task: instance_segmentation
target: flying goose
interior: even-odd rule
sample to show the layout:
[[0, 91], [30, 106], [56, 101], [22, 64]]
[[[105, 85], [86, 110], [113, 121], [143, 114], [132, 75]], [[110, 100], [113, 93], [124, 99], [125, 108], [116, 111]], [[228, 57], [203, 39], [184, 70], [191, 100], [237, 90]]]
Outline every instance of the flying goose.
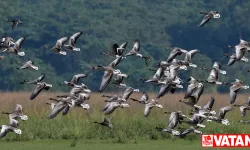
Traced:
[[125, 78], [128, 78], [128, 75], [126, 74], [116, 74], [114, 79], [115, 81], [111, 83], [119, 87], [122, 87], [127, 88], [127, 85], [123, 83], [122, 83]]
[[229, 83], [231, 85], [230, 90], [230, 94], [229, 92], [230, 98], [229, 97], [230, 104], [233, 104], [235, 101], [237, 96], [237, 92], [238, 93], [240, 89], [247, 89], [250, 87], [245, 85], [244, 86], [244, 82], [238, 79], [236, 79], [235, 82]]
[[86, 104], [85, 101], [88, 100], [89, 100], [90, 96], [90, 94], [88, 93], [79, 93], [76, 99], [72, 99], [71, 101], [71, 105], [69, 106], [74, 107], [82, 107], [84, 109], [89, 109], [90, 108], [89, 104]]
[[143, 55], [139, 53], [140, 48], [140, 44], [139, 40], [135, 40], [133, 47], [130, 51], [131, 52], [128, 52], [125, 56], [125, 57], [130, 56], [134, 56], [134, 55], [142, 58], [145, 59], [145, 64], [148, 65], [148, 62], [152, 59], [149, 57], [143, 56]]
[[168, 79], [167, 78], [164, 82], [166, 83], [164, 84], [162, 84], [159, 92], [158, 93], [156, 98], [158, 99], [162, 97], [167, 93], [170, 91], [172, 93], [174, 93], [177, 88], [183, 88], [182, 84], [181, 86], [180, 84], [181, 80], [180, 82], [179, 78], [174, 79], [176, 80]]
[[103, 122], [99, 122], [95, 121], [94, 123], [104, 126], [109, 127], [111, 130], [113, 127], [113, 126], [111, 122], [111, 120], [114, 118], [104, 118]]
[[161, 67], [159, 67], [156, 71], [152, 78], [147, 80], [148, 79], [139, 79], [141, 80], [145, 83], [148, 83], [159, 84], [159, 82], [161, 78], [163, 75], [163, 71], [165, 70]]
[[116, 43], [112, 45], [112, 49], [111, 52], [105, 53], [101, 52], [102, 55], [105, 55], [115, 57], [117, 58], [122, 56], [124, 59], [125, 57], [123, 57], [123, 54], [124, 51], [127, 45], [127, 42], [125, 42], [120, 45], [120, 46], [117, 44]]
[[184, 60], [184, 61], [189, 63], [187, 64], [192, 67], [197, 67], [197, 65], [192, 63], [193, 62], [191, 62], [193, 57], [194, 57], [195, 54], [199, 53], [199, 50], [195, 49], [193, 50], [191, 50], [186, 53]]
[[246, 111], [249, 110], [250, 110], [250, 97], [248, 97], [248, 99], [246, 103], [238, 105], [238, 104], [233, 105], [233, 106], [241, 108], [240, 109], [241, 115], [244, 117], [246, 115]]
[[28, 61], [24, 63], [21, 67], [20, 67], [16, 69], [27, 69], [38, 70], [38, 67], [34, 65], [34, 61], [30, 60], [28, 60]]
[[85, 78], [89, 75], [87, 74], [77, 74], [73, 76], [71, 80], [72, 81], [64, 81], [64, 85], [65, 84], [68, 86], [73, 87], [81, 80], [79, 79]]
[[204, 85], [196, 80], [196, 79], [191, 76], [190, 77], [188, 80], [189, 85], [188, 86], [186, 93], [184, 97], [184, 99], [188, 99], [188, 102], [187, 102], [180, 100], [180, 102], [182, 102], [192, 107], [196, 107], [194, 105], [199, 101], [200, 97], [202, 94], [204, 90]]
[[[218, 81], [218, 75], [219, 73], [224, 74], [226, 74], [226, 71], [222, 70], [221, 69], [221, 64], [217, 61], [215, 61], [208, 77], [206, 81], [206, 82], [219, 85], [223, 84], [223, 82]], [[207, 70], [207, 68], [202, 68], [203, 70]]]
[[205, 120], [206, 116], [198, 113], [194, 113], [192, 117], [193, 118], [189, 118], [187, 117], [188, 120], [180, 120], [180, 121], [188, 124], [192, 126], [200, 127], [205, 128], [205, 125], [201, 124], [204, 120]]
[[16, 28], [18, 24], [23, 24], [23, 23], [20, 19], [16, 19], [14, 20], [9, 20], [6, 22], [11, 22], [12, 24], [12, 30]]
[[75, 51], [80, 51], [80, 48], [76, 48], [75, 45], [77, 40], [82, 34], [81, 30], [80, 32], [78, 32], [74, 34], [69, 38], [67, 46], [65, 43], [64, 47], [70, 50]]
[[2, 125], [1, 128], [0, 137], [4, 137], [6, 136], [8, 132], [15, 132], [15, 133], [20, 135], [21, 133], [22, 135], [22, 131], [19, 129], [18, 128], [19, 124], [18, 121], [12, 118], [10, 114], [9, 116], [9, 125]]
[[159, 131], [171, 133], [173, 135], [180, 135], [180, 132], [176, 130], [173, 129], [180, 123], [180, 121], [182, 118], [179, 113], [180, 112], [171, 112], [170, 115], [168, 123], [167, 128], [157, 128], [159, 127], [155, 128]]
[[167, 60], [167, 63], [170, 63], [174, 60], [172, 59], [176, 59], [174, 58], [184, 53], [187, 53], [188, 51], [184, 49], [176, 47], [171, 51], [171, 52]]
[[152, 99], [150, 103], [149, 101], [146, 105], [145, 103], [144, 116], [147, 117], [149, 115], [153, 107], [163, 108], [163, 106], [159, 104], [153, 99]]
[[130, 96], [133, 92], [139, 92], [139, 89], [135, 89], [131, 87], [127, 87], [125, 91], [124, 92], [122, 97], [120, 96], [113, 95], [113, 96], [104, 95], [101, 97], [106, 97], [110, 99], [105, 101], [106, 102], [118, 101], [121, 102], [126, 102]]
[[100, 93], [104, 91], [107, 87], [113, 76], [113, 74], [121, 74], [120, 70], [115, 70], [114, 67], [118, 65], [121, 59], [122, 58], [116, 58], [114, 61], [109, 64], [110, 65], [106, 67], [98, 65], [97, 67], [93, 67], [92, 69], [97, 70], [102, 70], [104, 71], [104, 75], [103, 75], [101, 84], [99, 90]]
[[208, 116], [208, 118], [206, 118], [216, 122], [221, 123], [225, 125], [230, 125], [229, 121], [227, 120], [229, 119], [224, 119], [227, 112], [231, 111], [233, 108], [232, 106], [226, 106], [222, 108], [219, 110], [219, 112], [218, 116]]
[[122, 108], [129, 107], [129, 104], [122, 102], [116, 101], [112, 101], [114, 102], [108, 102], [104, 107], [102, 111], [103, 111], [105, 115], [108, 115], [114, 112], [117, 108], [121, 107]]
[[[52, 119], [57, 116], [60, 112], [64, 110], [63, 115], [66, 115], [68, 112], [69, 108], [68, 105], [69, 107], [68, 102], [72, 99], [69, 97], [65, 98], [60, 98], [56, 100], [51, 98], [49, 99], [52, 100], [59, 102], [57, 104], [53, 103], [49, 103], [51, 104], [51, 110], [52, 110], [48, 117], [48, 119]], [[47, 104], [49, 104], [48, 102]]]
[[205, 14], [205, 16], [201, 22], [198, 26], [198, 28], [202, 27], [203, 26], [213, 18], [217, 18], [215, 19], [220, 18], [220, 15], [218, 11], [211, 11], [209, 12], [200, 12], [200, 14]]
[[137, 102], [141, 104], [147, 104], [148, 102], [149, 97], [147, 93], [145, 92], [144, 91], [142, 97], [138, 100], [139, 99], [129, 98], [132, 100]]
[[20, 104], [16, 104], [15, 110], [10, 113], [8, 112], [2, 112], [2, 114], [6, 114], [10, 116], [12, 119], [19, 120], [20, 119], [25, 121], [28, 120], [28, 116], [26, 115], [24, 115], [22, 106]]
[[26, 38], [22, 37], [16, 41], [13, 47], [9, 47], [8, 50], [8, 52], [13, 53], [20, 56], [24, 56], [26, 54], [24, 52], [20, 51], [22, 45], [25, 39]]
[[202, 131], [197, 130], [192, 126], [191, 126], [182, 132], [181, 133], [179, 136], [182, 138], [187, 137], [185, 136], [191, 133], [202, 134]]
[[1, 47], [1, 53], [5, 52], [6, 51], [7, 51], [10, 46], [15, 44], [13, 38], [8, 36], [3, 38], [2, 39], [1, 44], [0, 49]]
[[33, 91], [29, 99], [32, 100], [34, 100], [39, 94], [42, 90], [50, 90], [48, 89], [52, 87], [52, 85], [45, 82], [38, 82], [36, 87]]
[[31, 81], [25, 80], [20, 82], [20, 84], [26, 84], [24, 83], [28, 84], [32, 84], [37, 85], [37, 83], [41, 82], [45, 77], [45, 74], [43, 73], [36, 79]]
[[212, 106], [213, 107], [215, 101], [214, 97], [210, 97], [210, 100], [201, 108], [197, 107], [193, 107], [195, 108], [194, 112], [204, 115], [207, 115], [205, 116], [210, 115], [216, 115], [216, 112], [212, 110]]
[[67, 53], [64, 51], [62, 51], [63, 46], [68, 39], [68, 37], [63, 37], [59, 39], [58, 39], [55, 45], [51, 50], [58, 54], [62, 55], [66, 55]]

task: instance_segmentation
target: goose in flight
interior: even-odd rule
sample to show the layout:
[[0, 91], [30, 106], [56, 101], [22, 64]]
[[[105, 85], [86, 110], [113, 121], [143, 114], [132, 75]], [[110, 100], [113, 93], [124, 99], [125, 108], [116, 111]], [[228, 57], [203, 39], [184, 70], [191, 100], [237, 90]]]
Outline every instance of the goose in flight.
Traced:
[[57, 116], [61, 111], [63, 115], [66, 115], [68, 113], [69, 109], [69, 101], [72, 99], [69, 97], [65, 98], [61, 98], [57, 99], [50, 98], [50, 100], [53, 100], [59, 103], [54, 104], [56, 103], [46, 103], [49, 104], [51, 105], [51, 110], [52, 110], [48, 117], [48, 119], [52, 119]]
[[100, 70], [104, 71], [104, 75], [103, 75], [101, 84], [99, 90], [100, 93], [104, 91], [107, 87], [111, 80], [114, 74], [121, 74], [120, 70], [115, 70], [114, 67], [118, 65], [121, 59], [120, 57], [118, 58], [117, 58], [107, 66], [108, 67], [98, 65], [97, 67], [93, 67], [92, 69], [96, 70]]
[[[87, 74], [77, 74], [73, 76], [71, 80], [72, 81], [64, 81], [64, 85], [65, 84], [70, 87], [72, 87], [76, 86], [76, 85], [80, 80], [81, 79], [85, 78], [89, 75]], [[60, 85], [62, 85], [61, 83]]]
[[76, 48], [75, 45], [77, 40], [82, 34], [82, 32], [78, 32], [74, 34], [69, 38], [67, 46], [66, 43], [64, 46], [65, 48], [70, 50], [73, 51], [80, 51], [80, 48]]
[[231, 106], [226, 106], [224, 107], [219, 110], [218, 116], [208, 116], [207, 119], [220, 123], [224, 124], [225, 125], [230, 125], [229, 121], [227, 120], [229, 119], [224, 119], [227, 112], [232, 111], [233, 107]]
[[106, 52], [108, 53], [101, 52], [102, 55], [105, 55], [118, 58], [119, 57], [126, 58], [124, 57], [123, 57], [123, 53], [128, 43], [126, 42], [122, 43], [120, 46], [117, 44], [116, 43], [112, 45], [112, 49], [111, 52]]
[[59, 39], [58, 39], [55, 45], [51, 50], [60, 55], [65, 55], [68, 54], [64, 51], [62, 51], [63, 47], [63, 46], [68, 39], [68, 37], [63, 37]]
[[102, 97], [106, 97], [110, 99], [108, 100], [104, 101], [106, 102], [114, 102], [112, 101], [126, 102], [130, 96], [131, 96], [133, 92], [139, 92], [139, 89], [135, 89], [131, 87], [127, 87], [124, 92], [123, 95], [123, 96], [112, 95], [114, 96], [103, 95]]
[[174, 48], [173, 49], [170, 54], [167, 60], [167, 63], [171, 63], [175, 58], [176, 57], [184, 53], [186, 54], [188, 51], [184, 49], [176, 47]]
[[12, 24], [12, 30], [16, 28], [18, 24], [23, 24], [23, 23], [20, 19], [16, 19], [14, 20], [9, 20], [6, 22], [11, 22]]
[[245, 85], [244, 86], [244, 82], [238, 79], [236, 79], [235, 82], [229, 83], [231, 85], [230, 90], [230, 94], [229, 92], [230, 98], [229, 97], [230, 104], [233, 104], [235, 101], [237, 96], [237, 92], [238, 93], [240, 89], [247, 89], [250, 87]]
[[152, 109], [152, 108], [156, 107], [159, 108], [163, 108], [163, 106], [159, 104], [153, 99], [152, 98], [151, 102], [149, 102], [145, 104], [144, 115], [146, 117], [149, 115]]
[[22, 106], [20, 104], [16, 104], [16, 106], [14, 110], [15, 111], [10, 112], [12, 113], [6, 112], [2, 112], [2, 114], [5, 114], [9, 115], [12, 119], [19, 120], [20, 119], [25, 121], [28, 120], [28, 116], [26, 115], [24, 115]]
[[188, 66], [195, 67], [193, 68], [197, 67], [197, 65], [192, 63], [192, 61], [191, 63], [193, 56], [194, 58], [194, 55], [200, 52], [198, 49], [193, 49], [195, 50], [191, 50], [186, 53], [184, 60], [184, 62], [187, 62], [188, 64]]
[[14, 132], [19, 135], [23, 133], [22, 132], [20, 129], [18, 129], [19, 124], [17, 120], [13, 119], [11, 115], [9, 115], [9, 124], [7, 125], [2, 125], [1, 128], [0, 137], [4, 137], [6, 136], [8, 132]]
[[8, 50], [8, 52], [21, 56], [24, 56], [25, 54], [25, 52], [20, 51], [22, 45], [25, 39], [26, 38], [22, 37], [16, 41], [13, 47], [9, 47]]
[[202, 134], [202, 131], [196, 130], [195, 127], [191, 126], [190, 127], [180, 133], [182, 134], [178, 135], [182, 138], [187, 137], [185, 136], [191, 133]]
[[196, 79], [191, 76], [190, 77], [188, 80], [189, 85], [188, 86], [186, 93], [184, 97], [184, 99], [188, 99], [187, 103], [186, 101], [184, 101], [180, 100], [180, 102], [184, 102], [183, 103], [192, 107], [197, 107], [196, 104], [199, 101], [200, 97], [202, 94], [204, 90], [204, 85], [196, 80]]
[[167, 128], [161, 128], [157, 127], [155, 128], [159, 131], [170, 133], [173, 135], [177, 136], [180, 135], [180, 131], [174, 130], [174, 129], [180, 122], [180, 121], [182, 118], [179, 113], [180, 112], [171, 112], [168, 123]]
[[[208, 77], [206, 81], [207, 82], [213, 84], [221, 85], [224, 83], [219, 81], [218, 82], [218, 77], [219, 73], [220, 73], [225, 75], [226, 73], [226, 71], [222, 70], [221, 69], [221, 64], [217, 61], [215, 61]], [[209, 70], [206, 68], [201, 68], [204, 70]]]
[[212, 110], [212, 108], [214, 104], [215, 100], [214, 97], [210, 97], [210, 99], [202, 108], [200, 107], [195, 106], [197, 107], [193, 107], [196, 109], [193, 111], [194, 110], [190, 110], [194, 112], [197, 113], [204, 115], [207, 115], [205, 116], [210, 115], [216, 115], [216, 112]]
[[38, 82], [36, 87], [33, 91], [29, 99], [32, 100], [33, 100], [39, 95], [42, 90], [50, 90], [48, 89], [52, 87], [52, 84], [49, 84], [45, 82]]
[[31, 84], [38, 85], [36, 84], [40, 82], [45, 78], [45, 74], [43, 72], [37, 79], [29, 81], [27, 80], [21, 81], [20, 84]]
[[205, 128], [205, 125], [204, 124], [200, 124], [206, 119], [206, 116], [198, 113], [193, 113], [193, 114], [192, 118], [186, 117], [188, 120], [182, 120], [180, 121], [188, 124], [192, 126], [198, 127]]
[[126, 78], [128, 78], [128, 75], [126, 74], [116, 74], [114, 79], [115, 81], [111, 83], [118, 87], [122, 87], [127, 88], [127, 85], [123, 83], [123, 80]]
[[129, 104], [119, 101], [111, 101], [113, 102], [108, 102], [104, 107], [102, 111], [103, 111], [105, 115], [108, 115], [114, 112], [117, 108], [121, 107], [122, 108], [129, 107]]
[[240, 109], [241, 115], [244, 117], [246, 115], [246, 111], [249, 110], [250, 110], [250, 97], [248, 97], [248, 99], [246, 103], [242, 104], [238, 105], [240, 104], [236, 104], [232, 106], [239, 107]]
[[139, 99], [129, 98], [132, 100], [141, 104], [147, 104], [149, 99], [149, 97], [147, 93], [145, 92], [144, 91], [142, 97], [138, 100]]
[[176, 80], [169, 79], [165, 79], [165, 84], [162, 84], [159, 92], [158, 93], [156, 98], [158, 99], [162, 97], [167, 93], [170, 91], [172, 93], [174, 93], [177, 88], [183, 88], [183, 86], [179, 84], [181, 83], [181, 82], [179, 78], [174, 79]]
[[113, 126], [111, 122], [111, 120], [114, 118], [103, 118], [105, 119], [101, 122], [99, 122], [95, 121], [94, 123], [104, 126], [105, 126], [111, 129], [113, 128]]
[[128, 52], [125, 56], [125, 57], [130, 56], [137, 56], [142, 58], [145, 59], [145, 64], [148, 65], [148, 62], [152, 59], [149, 57], [143, 56], [143, 55], [139, 53], [140, 48], [140, 44], [139, 40], [135, 40], [133, 47], [130, 51], [131, 52]]
[[16, 69], [27, 69], [38, 70], [38, 67], [34, 65], [34, 61], [30, 60], [28, 60], [28, 61], [24, 63], [21, 67], [20, 67]]
[[198, 26], [198, 28], [199, 28], [203, 26], [213, 18], [217, 18], [216, 19], [220, 18], [220, 15], [218, 11], [211, 11], [207, 12], [200, 12], [200, 14], [205, 14], [205, 16], [201, 22]]
[[6, 51], [7, 51], [10, 46], [15, 44], [15, 43], [12, 37], [7, 36], [7, 37], [2, 38], [0, 49], [1, 49], [1, 53], [5, 52]]

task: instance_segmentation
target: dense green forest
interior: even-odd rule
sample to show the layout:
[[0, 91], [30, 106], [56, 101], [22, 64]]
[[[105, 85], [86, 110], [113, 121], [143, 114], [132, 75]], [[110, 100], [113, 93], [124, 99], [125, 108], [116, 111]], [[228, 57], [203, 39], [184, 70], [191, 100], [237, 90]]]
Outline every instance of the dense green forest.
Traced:
[[[72, 76], [77, 73], [84, 73], [88, 72], [91, 66], [99, 64], [107, 65], [113, 60], [98, 53], [109, 51], [113, 43], [120, 43], [128, 41], [128, 45], [125, 53], [131, 49], [135, 39], [139, 39], [141, 43], [141, 53], [153, 57], [149, 67], [146, 67], [143, 60], [136, 57], [131, 57], [122, 62], [118, 67], [121, 71], [126, 73], [131, 76], [124, 82], [133, 87], [139, 88], [142, 90], [155, 90], [159, 88], [139, 82], [140, 77], [148, 78], [153, 74], [147, 69], [154, 67], [158, 62], [167, 58], [170, 52], [170, 47], [180, 47], [189, 50], [194, 49], [198, 49], [202, 52], [195, 56], [193, 62], [202, 67], [210, 67], [215, 59], [224, 64], [223, 68], [229, 73], [225, 76], [221, 76], [221, 81], [232, 81], [236, 78], [240, 79], [250, 84], [249, 74], [245, 71], [250, 69], [250, 63], [246, 63], [238, 62], [229, 68], [226, 65], [228, 59], [223, 57], [223, 53], [232, 53], [232, 50], [225, 48], [226, 45], [233, 45], [238, 43], [240, 38], [250, 41], [249, 32], [250, 34], [250, 19], [248, 15], [250, 12], [250, 1], [242, 0], [201, 0], [197, 1], [191, 0], [124, 0], [107, 1], [99, 0], [73, 0], [69, 1], [63, 0], [2, 0], [0, 10], [0, 35], [4, 36], [9, 35], [16, 40], [22, 36], [26, 38], [22, 47], [26, 54], [25, 57], [20, 57], [6, 53], [5, 59], [0, 61], [0, 90], [4, 91], [25, 90], [32, 88], [32, 86], [19, 84], [19, 81], [26, 79], [33, 79], [39, 76], [43, 71], [47, 76], [46, 81], [53, 84], [53, 90], [67, 90], [67, 88], [58, 87], [58, 83], [66, 80], [70, 80]], [[68, 53], [67, 56], [62, 56], [52, 53], [47, 47], [55, 45], [56, 40], [64, 36], [69, 36], [78, 31], [82, 31], [83, 35], [77, 40], [77, 46], [81, 48], [81, 52]], [[199, 13], [201, 11], [209, 11], [211, 10], [218, 10], [221, 15], [220, 19], [212, 20], [202, 28], [196, 28], [204, 16]], [[82, 81], [89, 86], [92, 91], [97, 91], [101, 80], [102, 72], [90, 72], [90, 76]], [[24, 61], [32, 58], [39, 67], [39, 71], [21, 70], [17, 70], [15, 60]], [[208, 72], [202, 70], [190, 68], [188, 71], [181, 71], [180, 76], [185, 79], [190, 75], [200, 79], [207, 79]], [[15, 19], [20, 18], [24, 23], [11, 31], [11, 24], [6, 22], [9, 19]], [[211, 91], [218, 90], [216, 86], [210, 86], [207, 88]], [[221, 86], [219, 92], [227, 91], [228, 87]], [[111, 85], [107, 90], [112, 90]]]

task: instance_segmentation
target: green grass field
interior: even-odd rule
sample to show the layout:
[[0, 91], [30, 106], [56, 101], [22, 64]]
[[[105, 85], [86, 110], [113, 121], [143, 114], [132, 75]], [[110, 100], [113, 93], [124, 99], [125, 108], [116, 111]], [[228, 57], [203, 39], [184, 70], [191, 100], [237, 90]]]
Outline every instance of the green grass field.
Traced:
[[[104, 105], [104, 99], [98, 94], [92, 94], [91, 98], [88, 103], [89, 103], [91, 108], [89, 112], [86, 111], [81, 108], [71, 109], [68, 115], [64, 116], [60, 114], [52, 120], [46, 119], [51, 110], [50, 106], [46, 105], [45, 102], [48, 102], [49, 97], [55, 97], [56, 93], [43, 93], [34, 101], [29, 101], [27, 98], [30, 93], [1, 93], [0, 102], [0, 111], [12, 111], [17, 103], [23, 105], [24, 113], [30, 118], [26, 121], [20, 121], [20, 128], [22, 131], [22, 135], [17, 135], [13, 133], [9, 133], [6, 137], [0, 139], [0, 150], [16, 149], [20, 150], [23, 149], [27, 150], [30, 149], [35, 150], [44, 149], [42, 150], [57, 149], [63, 150], [70, 149], [87, 149], [91, 150], [100, 149], [105, 150], [116, 149], [120, 150], [127, 149], [159, 150], [172, 148], [173, 150], [182, 149], [188, 150], [201, 149], [200, 135], [191, 134], [182, 139], [170, 135], [170, 134], [159, 132], [154, 127], [164, 127], [167, 125], [169, 115], [164, 114], [165, 111], [174, 111], [181, 110], [186, 114], [190, 113], [190, 108], [178, 102], [178, 100], [183, 98], [183, 94], [168, 95], [159, 101], [163, 105], [163, 109], [153, 109], [151, 114], [147, 117], [143, 117], [144, 106], [129, 101], [130, 107], [123, 109], [119, 108], [110, 116], [115, 118], [112, 121], [114, 126], [114, 130], [92, 123], [95, 121], [102, 121], [104, 116], [100, 110], [101, 110]], [[249, 114], [244, 118], [241, 118], [239, 108], [235, 108], [232, 112], [228, 113], [227, 117], [230, 122], [230, 126], [227, 126], [213, 122], [205, 122], [206, 128], [200, 130], [204, 133], [250, 133], [249, 125], [244, 125], [237, 122], [241, 119], [249, 119]], [[205, 94], [199, 102], [199, 106], [210, 99], [210, 95], [214, 96], [216, 101], [215, 103], [214, 110], [218, 111], [220, 107], [228, 105], [228, 95]], [[4, 115], [0, 115], [0, 124], [8, 124], [8, 117]], [[247, 99], [247, 95], [239, 95], [238, 101], [235, 103], [243, 103]], [[180, 127], [185, 128], [190, 126], [181, 123]], [[135, 94], [130, 97], [140, 98], [140, 95]], [[154, 95], [150, 93], [150, 97], [154, 97]]]
[[15, 149], [22, 150], [65, 150], [72, 149], [76, 150], [80, 149], [89, 150], [125, 150], [129, 149], [138, 150], [161, 150], [166, 149], [164, 150], [170, 149], [179, 150], [183, 149], [188, 150], [202, 149], [199, 141], [192, 141], [178, 140], [174, 141], [168, 140], [161, 140], [153, 141], [155, 140], [147, 141], [132, 141], [128, 143], [113, 143], [109, 141], [101, 141], [91, 140], [86, 141], [64, 140], [43, 140], [41, 141], [33, 141], [11, 142], [0, 142], [1, 148], [1, 149], [6, 150], [17, 150]]

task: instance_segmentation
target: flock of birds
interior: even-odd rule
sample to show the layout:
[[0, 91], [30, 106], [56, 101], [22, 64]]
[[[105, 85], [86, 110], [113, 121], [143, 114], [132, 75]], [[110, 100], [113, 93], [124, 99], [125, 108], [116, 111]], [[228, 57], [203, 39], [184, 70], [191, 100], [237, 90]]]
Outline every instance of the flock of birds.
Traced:
[[[148, 69], [155, 73], [151, 78], [141, 78], [140, 81], [146, 84], [153, 84], [161, 87], [155, 99], [150, 100], [147, 93], [143, 92], [140, 99], [130, 98], [133, 92], [140, 92], [139, 89], [133, 88], [125, 84], [124, 81], [129, 76], [121, 71], [117, 67], [121, 61], [126, 61], [127, 57], [136, 57], [144, 59], [147, 66], [151, 58], [139, 53], [140, 47], [140, 40], [135, 40], [132, 49], [125, 55], [123, 54], [129, 43], [125, 42], [120, 45], [114, 43], [110, 52], [103, 52], [100, 54], [110, 57], [114, 59], [111, 63], [106, 66], [100, 65], [94, 66], [90, 69], [104, 72], [99, 90], [100, 93], [104, 92], [110, 84], [125, 90], [123, 95], [102, 95], [106, 103], [102, 111], [105, 116], [112, 114], [116, 109], [129, 107], [128, 99], [145, 106], [144, 117], [148, 117], [153, 108], [163, 108], [159, 101], [167, 92], [175, 93], [176, 90], [182, 88], [184, 83], [188, 84], [184, 98], [185, 100], [178, 101], [192, 108], [190, 115], [185, 115], [182, 111], [164, 112], [170, 115], [168, 124], [166, 128], [155, 127], [158, 131], [170, 133], [175, 136], [184, 137], [190, 133], [203, 134], [198, 128], [205, 128], [204, 121], [212, 121], [226, 125], [230, 125], [229, 120], [225, 118], [227, 112], [231, 111], [234, 107], [239, 107], [242, 115], [245, 116], [247, 110], [250, 110], [250, 97], [245, 104], [239, 105], [235, 103], [238, 91], [250, 88], [244, 84], [244, 82], [238, 79], [231, 83], [224, 82], [217, 80], [220, 74], [225, 75], [226, 71], [222, 69], [222, 65], [216, 60], [211, 68], [199, 67], [192, 62], [193, 57], [200, 51], [196, 49], [192, 50], [187, 50], [177, 47], [173, 48], [167, 60], [159, 62], [156, 69]], [[50, 98], [51, 102], [45, 103], [51, 106], [51, 111], [48, 118], [53, 119], [60, 113], [64, 115], [68, 114], [69, 110], [77, 107], [81, 107], [88, 111], [91, 106], [85, 102], [90, 99], [91, 91], [86, 84], [79, 83], [81, 79], [88, 77], [88, 73], [84, 74], [77, 74], [69, 81], [65, 81], [60, 84], [62, 86], [67, 86], [71, 88], [68, 94], [64, 95], [59, 95], [55, 98]], [[205, 83], [216, 85], [230, 85], [229, 100], [230, 105], [223, 107], [217, 112], [212, 109], [215, 101], [213, 97], [203, 106], [196, 105], [203, 93]], [[9, 125], [2, 125], [1, 130], [0, 137], [4, 137], [9, 132], [15, 132], [17, 135], [23, 133], [19, 128], [19, 120], [28, 120], [28, 117], [23, 113], [22, 106], [17, 103], [15, 110], [9, 113], [3, 111], [3, 114], [8, 114], [9, 118]], [[68, 54], [63, 49], [70, 51], [68, 52], [77, 51], [81, 49], [76, 47], [76, 42], [83, 32], [78, 32], [69, 37], [63, 37], [56, 41], [55, 45], [51, 50], [56, 53], [63, 56]], [[250, 43], [241, 39], [239, 44], [232, 46], [227, 46], [235, 51], [235, 53], [229, 54], [224, 54], [229, 58], [228, 67], [239, 61], [248, 62], [245, 53], [250, 50]], [[3, 37], [1, 43], [1, 53], [8, 52], [21, 56], [25, 55], [21, 47], [26, 38], [22, 37], [15, 42], [12, 37]], [[191, 76], [186, 83], [178, 77], [178, 70], [186, 70], [190, 67], [210, 71], [206, 80], [198, 80]], [[36, 85], [32, 93], [29, 100], [35, 100], [41, 91], [51, 89], [52, 85], [42, 80], [46, 77], [44, 73], [36, 79], [32, 80], [26, 80], [19, 82], [22, 84], [27, 84]], [[200, 12], [206, 15], [198, 27], [204, 26], [207, 22], [213, 18], [220, 18], [219, 11], [212, 11], [208, 12]], [[32, 60], [29, 60], [16, 69], [30, 69], [35, 71], [39, 69]], [[111, 128], [113, 128], [111, 117], [104, 117], [103, 121], [94, 123]], [[22, 24], [21, 20], [10, 20], [7, 22], [12, 22], [12, 29], [16, 28], [18, 24]], [[191, 126], [186, 129], [175, 128], [183, 122]], [[181, 55], [185, 55], [184, 61], [176, 58]], [[241, 120], [240, 122], [250, 123], [250, 121]], [[4, 58], [2, 55], [0, 58]]]

